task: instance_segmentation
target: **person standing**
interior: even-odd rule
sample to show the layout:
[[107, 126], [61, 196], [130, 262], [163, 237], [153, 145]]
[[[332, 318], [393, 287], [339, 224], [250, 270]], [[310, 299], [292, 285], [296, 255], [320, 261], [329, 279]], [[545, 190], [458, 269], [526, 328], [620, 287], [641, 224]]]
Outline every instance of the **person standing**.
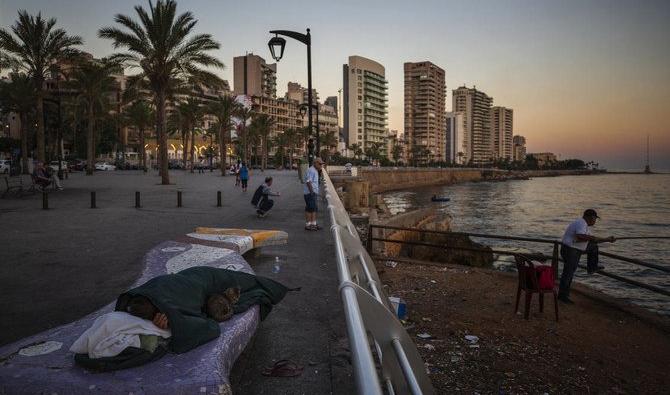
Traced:
[[317, 199], [319, 192], [319, 172], [322, 168], [323, 162], [321, 158], [318, 157], [314, 159], [313, 164], [306, 172], [305, 181], [303, 188], [304, 198], [306, 204], [305, 213], [306, 223], [305, 228], [306, 230], [315, 231], [322, 228], [317, 224], [317, 214], [318, 210], [317, 203]]
[[249, 178], [249, 171], [247, 167], [245, 162], [242, 162], [241, 166], [239, 170], [239, 176], [243, 192], [247, 192], [247, 186]]
[[598, 250], [597, 243], [608, 242], [613, 242], [617, 239], [613, 237], [601, 238], [593, 236], [590, 228], [595, 225], [596, 221], [599, 217], [594, 209], [588, 209], [584, 211], [583, 216], [570, 224], [566, 229], [564, 233], [560, 252], [564, 265], [560, 281], [558, 299], [565, 303], [572, 304], [574, 303], [569, 297], [571, 285], [573, 278], [582, 254], [586, 253], [588, 262], [587, 265], [589, 274], [601, 269], [598, 265]]

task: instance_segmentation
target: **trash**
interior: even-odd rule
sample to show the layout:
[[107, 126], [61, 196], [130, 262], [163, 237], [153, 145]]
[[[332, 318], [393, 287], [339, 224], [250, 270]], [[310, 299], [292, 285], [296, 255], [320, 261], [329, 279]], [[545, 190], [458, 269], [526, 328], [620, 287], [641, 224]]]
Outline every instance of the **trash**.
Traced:
[[432, 321], [432, 319], [427, 317], [422, 317], [422, 321], [424, 321], [428, 322]]
[[432, 346], [434, 345], [428, 343], [424, 345], [424, 348], [430, 351], [431, 351], [435, 350], [435, 346]]
[[477, 344], [473, 344], [469, 345], [469, 348], [477, 348], [481, 347]]
[[477, 336], [471, 335], [466, 335], [465, 338], [468, 341], [472, 344], [474, 344], [478, 342], [479, 338]]
[[279, 256], [276, 256], [275, 259], [272, 270], [273, 273], [279, 273], [281, 270], [281, 262]]
[[394, 261], [386, 261], [385, 264], [386, 267], [395, 268], [398, 264], [398, 262]]
[[426, 333], [419, 333], [421, 334], [417, 334], [417, 338], [418, 337], [422, 339], [430, 339], [433, 337], [430, 334]]
[[389, 297], [389, 300], [398, 318], [402, 320], [407, 318], [407, 312], [406, 303], [402, 298], [396, 297]]

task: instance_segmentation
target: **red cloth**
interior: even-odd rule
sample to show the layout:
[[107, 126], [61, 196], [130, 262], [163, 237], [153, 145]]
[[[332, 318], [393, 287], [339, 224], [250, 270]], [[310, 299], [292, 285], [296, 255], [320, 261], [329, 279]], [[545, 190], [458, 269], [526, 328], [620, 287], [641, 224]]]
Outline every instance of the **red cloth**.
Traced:
[[536, 275], [538, 279], [539, 288], [544, 290], [549, 289], [554, 289], [554, 273], [551, 266], [539, 265], [535, 267]]

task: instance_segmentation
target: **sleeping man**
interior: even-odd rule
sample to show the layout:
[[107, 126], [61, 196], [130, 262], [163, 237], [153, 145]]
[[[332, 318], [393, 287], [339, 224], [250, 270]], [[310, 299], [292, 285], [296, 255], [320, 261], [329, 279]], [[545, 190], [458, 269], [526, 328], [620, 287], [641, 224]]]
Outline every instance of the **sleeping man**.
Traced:
[[[274, 280], [246, 273], [212, 267], [198, 266], [177, 273], [158, 276], [135, 288], [120, 295], [116, 303], [115, 311], [102, 316], [72, 345], [71, 350], [76, 353], [75, 361], [85, 367], [96, 370], [117, 370], [146, 363], [161, 357], [166, 352], [183, 353], [220, 336], [219, 323], [231, 318], [233, 314], [242, 313], [254, 305], [260, 305], [260, 319], [265, 318], [275, 304], [282, 300], [288, 289]], [[101, 359], [90, 351], [99, 348], [101, 344], [117, 344], [112, 355], [107, 349]], [[161, 347], [145, 348], [142, 339], [151, 341], [152, 347], [157, 342]]]

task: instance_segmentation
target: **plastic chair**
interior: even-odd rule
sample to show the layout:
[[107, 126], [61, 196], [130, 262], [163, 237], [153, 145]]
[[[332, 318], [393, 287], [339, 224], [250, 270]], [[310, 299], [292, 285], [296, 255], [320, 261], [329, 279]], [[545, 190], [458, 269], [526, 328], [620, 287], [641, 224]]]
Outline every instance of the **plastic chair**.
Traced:
[[532, 296], [535, 292], [539, 294], [539, 311], [543, 313], [544, 303], [544, 293], [553, 293], [556, 321], [559, 321], [558, 312], [557, 292], [553, 279], [553, 270], [551, 271], [552, 275], [551, 288], [541, 287], [538, 278], [539, 272], [529, 257], [521, 255], [515, 255], [518, 277], [518, 287], [517, 291], [515, 309], [514, 313], [517, 314], [522, 290], [525, 291], [525, 307], [524, 318], [529, 320], [529, 315]]

